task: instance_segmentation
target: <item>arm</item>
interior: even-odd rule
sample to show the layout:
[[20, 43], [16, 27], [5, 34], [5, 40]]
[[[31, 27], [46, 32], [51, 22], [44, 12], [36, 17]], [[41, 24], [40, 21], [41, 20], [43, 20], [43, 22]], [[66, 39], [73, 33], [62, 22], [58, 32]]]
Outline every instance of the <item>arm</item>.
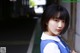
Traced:
[[78, 53], [74, 50], [73, 49], [71, 53]]

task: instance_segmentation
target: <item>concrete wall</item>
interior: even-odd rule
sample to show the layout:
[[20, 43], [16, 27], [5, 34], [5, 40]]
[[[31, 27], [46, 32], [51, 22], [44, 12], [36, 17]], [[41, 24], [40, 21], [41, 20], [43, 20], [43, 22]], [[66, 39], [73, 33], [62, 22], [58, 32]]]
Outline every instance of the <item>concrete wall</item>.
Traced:
[[80, 53], [80, 3], [77, 3], [77, 11], [76, 24], [76, 29], [75, 42], [75, 48], [78, 53]]

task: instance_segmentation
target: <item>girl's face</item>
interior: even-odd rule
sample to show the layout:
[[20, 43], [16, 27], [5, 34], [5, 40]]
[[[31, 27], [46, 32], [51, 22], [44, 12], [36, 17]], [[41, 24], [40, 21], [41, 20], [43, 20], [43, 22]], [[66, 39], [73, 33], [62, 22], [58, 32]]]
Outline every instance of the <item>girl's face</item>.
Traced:
[[61, 33], [65, 26], [65, 21], [57, 18], [53, 18], [55, 19], [50, 19], [47, 24], [47, 33], [54, 36], [59, 35]]

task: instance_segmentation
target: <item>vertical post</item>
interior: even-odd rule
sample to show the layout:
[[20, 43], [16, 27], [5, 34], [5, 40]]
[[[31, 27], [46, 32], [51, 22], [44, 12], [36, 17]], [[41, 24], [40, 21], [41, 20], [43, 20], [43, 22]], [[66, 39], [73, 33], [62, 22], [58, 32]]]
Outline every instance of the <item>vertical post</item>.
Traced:
[[71, 48], [72, 49], [74, 49], [75, 43], [75, 38], [76, 26], [76, 2], [73, 3], [72, 1], [71, 6], [71, 10], [70, 8], [71, 12], [71, 16], [69, 17], [71, 17], [70, 22], [70, 27], [68, 33], [68, 41]]

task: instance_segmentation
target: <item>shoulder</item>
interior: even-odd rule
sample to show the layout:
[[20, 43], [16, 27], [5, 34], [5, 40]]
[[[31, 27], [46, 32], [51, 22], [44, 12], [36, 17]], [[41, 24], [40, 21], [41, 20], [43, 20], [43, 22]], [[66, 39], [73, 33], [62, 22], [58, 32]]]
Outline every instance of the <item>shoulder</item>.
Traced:
[[58, 45], [55, 43], [51, 42], [49, 43], [44, 47], [52, 47], [50, 48], [54, 47], [53, 48], [57, 47], [58, 49]]
[[52, 53], [60, 53], [60, 51], [57, 44], [55, 43], [51, 42], [47, 44], [44, 49], [44, 53], [49, 53], [47, 52]]

